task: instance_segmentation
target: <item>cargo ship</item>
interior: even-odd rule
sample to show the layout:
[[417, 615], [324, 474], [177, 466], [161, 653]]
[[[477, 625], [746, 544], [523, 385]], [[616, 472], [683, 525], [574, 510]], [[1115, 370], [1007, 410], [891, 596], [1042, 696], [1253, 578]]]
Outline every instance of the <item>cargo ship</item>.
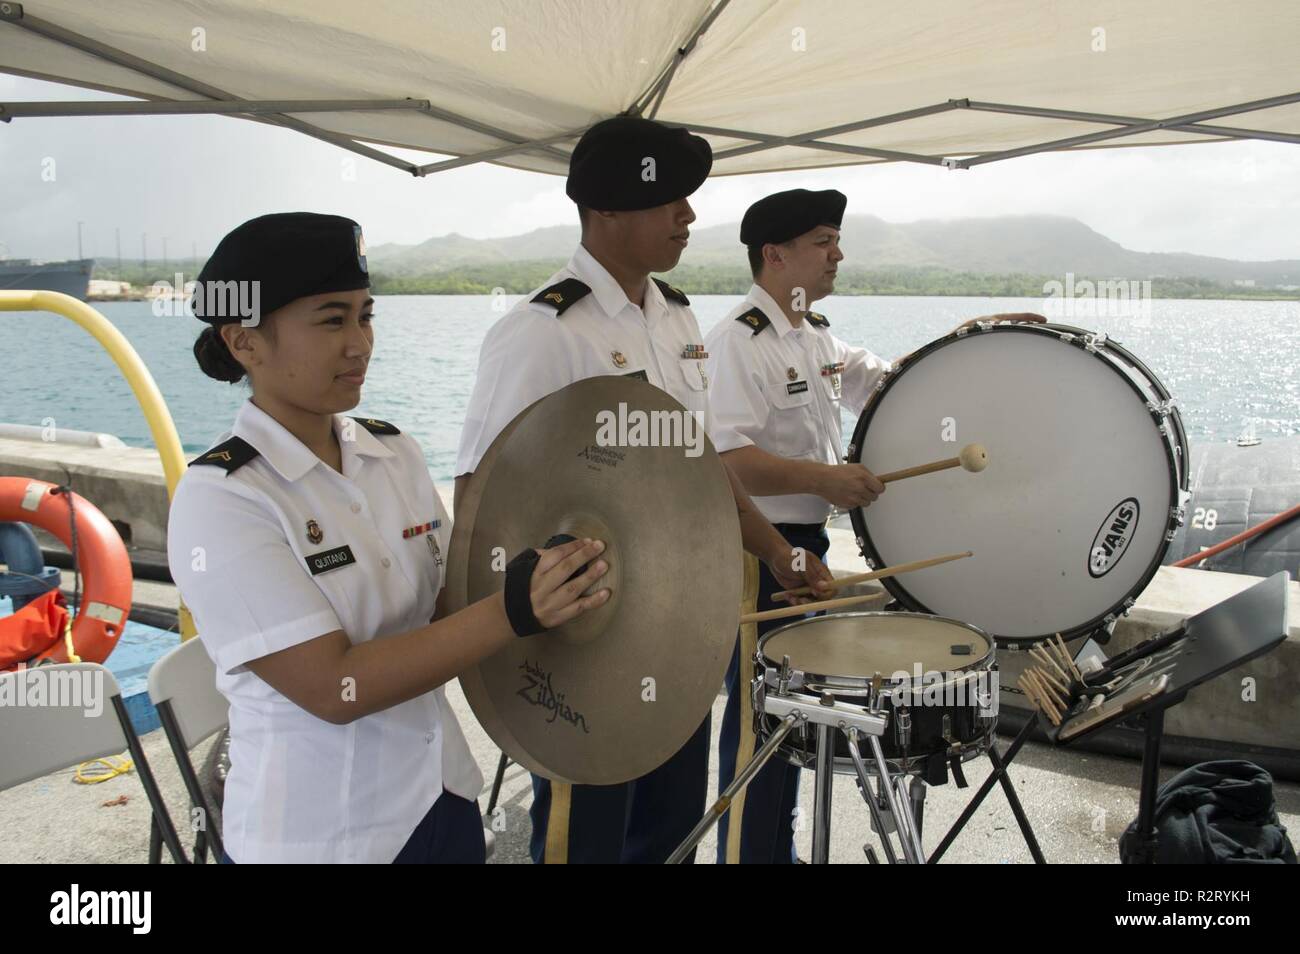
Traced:
[[0, 289], [47, 290], [66, 294], [83, 301], [87, 299], [90, 280], [95, 263], [95, 259], [85, 259], [54, 262], [41, 262], [30, 259], [0, 259]]

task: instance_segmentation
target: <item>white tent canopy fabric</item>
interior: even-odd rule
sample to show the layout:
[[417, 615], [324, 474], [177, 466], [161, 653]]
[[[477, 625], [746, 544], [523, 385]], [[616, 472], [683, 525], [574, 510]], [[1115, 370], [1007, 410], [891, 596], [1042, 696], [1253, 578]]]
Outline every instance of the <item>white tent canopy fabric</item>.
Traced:
[[[693, 129], [711, 140], [717, 175], [900, 160], [967, 167], [1035, 151], [1257, 138], [1300, 143], [1300, 78], [1295, 70], [1300, 10], [1297, 0], [1094, 0], [982, 0], [970, 3], [880, 0], [385, 0], [367, 3], [328, 0], [118, 0], [38, 0], [20, 4], [0, 0], [0, 71], [124, 94], [150, 103], [0, 103], [0, 119], [124, 112], [219, 111], [289, 126], [418, 175], [477, 161], [561, 174], [576, 138], [595, 121], [629, 111]], [[390, 145], [457, 157], [413, 162], [383, 150]]]

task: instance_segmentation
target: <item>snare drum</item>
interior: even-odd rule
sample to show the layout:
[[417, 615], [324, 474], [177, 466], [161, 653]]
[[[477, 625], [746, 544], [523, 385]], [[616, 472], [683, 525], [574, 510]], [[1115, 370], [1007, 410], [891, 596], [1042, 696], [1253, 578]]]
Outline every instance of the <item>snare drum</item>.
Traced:
[[968, 621], [1005, 646], [1024, 646], [1058, 632], [1068, 639], [1105, 628], [1128, 609], [1154, 575], [1183, 517], [1187, 483], [1187, 444], [1180, 417], [1163, 386], [1142, 362], [1105, 336], [1058, 324], [988, 323], [935, 340], [903, 361], [882, 379], [857, 422], [847, 459], [880, 473], [953, 456], [967, 443], [983, 444], [989, 455], [987, 469], [975, 474], [956, 468], [891, 483], [881, 500], [850, 512], [858, 544], [873, 569], [952, 552], [973, 551], [974, 557], [881, 581], [906, 609]]
[[[839, 701], [882, 710], [888, 721], [881, 748], [895, 772], [923, 775], [930, 782], [944, 781], [948, 763], [972, 758], [986, 750], [996, 719], [997, 693], [994, 643], [976, 627], [953, 620], [919, 614], [866, 612], [804, 618], [766, 634], [759, 642], [753, 700], [759, 738], [766, 739], [779, 721], [763, 713], [763, 700], [769, 694], [781, 692], [783, 659], [790, 659], [785, 692], [807, 699], [810, 709], [818, 706], [823, 693], [829, 692]], [[817, 752], [815, 727], [804, 723], [785, 737], [780, 754], [797, 765], [813, 767]], [[854, 770], [844, 733], [835, 733], [835, 772], [852, 774]], [[879, 691], [872, 686], [877, 673], [881, 680]]]

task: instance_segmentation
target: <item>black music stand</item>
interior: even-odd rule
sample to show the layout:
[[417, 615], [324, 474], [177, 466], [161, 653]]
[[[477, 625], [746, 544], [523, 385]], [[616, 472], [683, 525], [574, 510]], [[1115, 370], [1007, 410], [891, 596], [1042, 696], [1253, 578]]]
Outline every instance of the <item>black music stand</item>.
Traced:
[[1087, 709], [1087, 702], [1078, 703], [1058, 727], [1049, 728], [1046, 735], [1055, 744], [1067, 745], [1121, 719], [1140, 715], [1145, 735], [1137, 826], [1139, 863], [1154, 863], [1158, 839], [1155, 815], [1165, 711], [1183, 701], [1191, 689], [1274, 649], [1287, 637], [1287, 573], [1280, 572], [1187, 620], [1180, 626], [1143, 643], [1110, 661], [1105, 670], [1115, 677], [1135, 677], [1139, 681], [1119, 694], [1128, 693], [1133, 702], [1100, 715]]
[[[1067, 745], [1121, 719], [1141, 716], [1145, 734], [1139, 802], [1138, 830], [1142, 838], [1139, 850], [1143, 862], [1153, 862], [1157, 841], [1155, 811], [1165, 710], [1183, 701], [1191, 689], [1275, 648], [1287, 638], [1287, 573], [1281, 572], [1110, 659], [1101, 672], [1087, 676], [1094, 683], [1108, 674], [1115, 677], [1143, 677], [1149, 684], [1145, 695], [1137, 685], [1132, 703], [1115, 706], [1114, 711], [1089, 714], [1086, 701], [1076, 704], [1059, 727], [1051, 727], [1041, 716], [1028, 718], [1003, 757], [992, 744], [987, 754], [995, 767], [926, 863], [937, 863], [995, 784], [1001, 784], [1036, 864], [1045, 862], [1006, 770], [1038, 722], [1052, 744]], [[1159, 658], [1158, 666], [1150, 670], [1150, 661]]]

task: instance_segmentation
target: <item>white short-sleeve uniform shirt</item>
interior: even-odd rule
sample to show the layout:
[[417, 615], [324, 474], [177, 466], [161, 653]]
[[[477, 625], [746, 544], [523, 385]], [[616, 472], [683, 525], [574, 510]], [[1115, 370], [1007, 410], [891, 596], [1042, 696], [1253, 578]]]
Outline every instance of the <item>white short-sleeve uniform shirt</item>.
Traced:
[[341, 629], [355, 645], [428, 625], [434, 614], [450, 536], [450, 519], [432, 483], [417, 442], [386, 424], [378, 435], [350, 417], [334, 417], [342, 454], [342, 473], [336, 472], [250, 400], [240, 410], [230, 435], [245, 442], [255, 454], [226, 442], [207, 452], [226, 466], [192, 465], [178, 485], [169, 518], [168, 551], [170, 570], [217, 670], [217, 687], [230, 702], [231, 770], [225, 787], [224, 832], [225, 847], [235, 862], [392, 862], [443, 789], [469, 799], [477, 798], [483, 779], [441, 688], [341, 726], [322, 721], [283, 696], [246, 668], [251, 661]]
[[[456, 475], [472, 473], [496, 437], [519, 413], [534, 402], [577, 381], [604, 375], [634, 375], [665, 391], [695, 415], [707, 432], [709, 425], [708, 379], [702, 354], [703, 339], [696, 319], [683, 294], [656, 281], [647, 281], [643, 308], [632, 304], [620, 285], [585, 248], [580, 245], [567, 265], [536, 292], [529, 294], [489, 329], [481, 347], [478, 370], [459, 446]], [[549, 302], [542, 293], [560, 284]]]
[[[709, 434], [719, 454], [751, 445], [779, 457], [830, 464], [841, 463], [843, 453], [841, 407], [859, 415], [890, 363], [863, 348], [850, 346], [833, 335], [823, 317], [810, 313], [796, 329], [767, 291], [755, 283], [742, 301], [706, 337], [708, 374], [711, 381], [712, 426]], [[752, 497], [756, 506], [771, 523], [817, 523], [826, 520], [832, 508], [828, 501], [811, 493]]]

